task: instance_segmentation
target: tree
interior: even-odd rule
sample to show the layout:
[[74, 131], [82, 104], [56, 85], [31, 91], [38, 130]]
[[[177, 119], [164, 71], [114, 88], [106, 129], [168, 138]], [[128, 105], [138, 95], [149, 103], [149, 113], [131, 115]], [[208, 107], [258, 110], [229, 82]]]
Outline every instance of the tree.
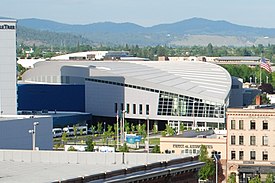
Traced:
[[92, 135], [94, 135], [96, 130], [95, 131], [96, 127], [93, 125], [92, 124], [90, 128]]
[[160, 153], [160, 147], [157, 145], [155, 145], [152, 150], [152, 153]]
[[72, 146], [71, 146], [66, 150], [69, 151], [77, 151], [77, 149], [76, 149]]
[[131, 124], [131, 132], [134, 133], [135, 131], [135, 126], [132, 122]]
[[274, 174], [270, 173], [269, 173], [266, 178], [266, 183], [273, 183], [274, 181]]
[[261, 181], [258, 175], [257, 175], [248, 181], [250, 182], [248, 183], [261, 183]]
[[122, 145], [119, 149], [120, 152], [129, 152], [129, 149], [126, 143], [124, 143], [123, 146]]
[[103, 128], [102, 123], [103, 122], [98, 122], [97, 125], [97, 129], [98, 133], [102, 133]]
[[175, 131], [174, 130], [170, 125], [166, 124], [166, 130], [165, 128], [166, 135], [171, 136], [175, 134]]
[[63, 131], [61, 139], [64, 146], [65, 143], [66, 145], [67, 139], [67, 134], [68, 133], [64, 132]]
[[125, 120], [124, 127], [126, 135], [130, 130], [130, 126], [129, 122]]
[[215, 173], [215, 165], [213, 161], [213, 159], [209, 158], [207, 148], [205, 145], [201, 145], [199, 159], [200, 161], [205, 162], [205, 165], [200, 169], [199, 174], [199, 178], [203, 180], [207, 180], [211, 178]]
[[236, 183], [236, 174], [235, 173], [231, 173], [227, 180], [228, 183]]
[[95, 145], [93, 141], [92, 137], [89, 137], [87, 141], [86, 140], [86, 144], [87, 146], [86, 151], [90, 151], [90, 152], [94, 151], [94, 145]]

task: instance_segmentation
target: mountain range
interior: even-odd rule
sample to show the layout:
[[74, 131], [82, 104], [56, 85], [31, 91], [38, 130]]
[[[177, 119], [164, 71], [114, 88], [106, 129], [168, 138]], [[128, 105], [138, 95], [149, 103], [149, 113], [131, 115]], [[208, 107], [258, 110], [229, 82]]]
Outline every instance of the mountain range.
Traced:
[[[62, 42], [66, 42], [69, 46], [77, 43], [86, 44], [110, 44], [114, 45], [129, 44], [136, 44], [145, 46], [148, 45], [162, 45], [179, 46], [206, 45], [210, 43], [219, 46], [250, 46], [260, 44], [275, 44], [275, 28], [264, 28], [244, 26], [235, 24], [225, 21], [216, 21], [200, 18], [193, 18], [174, 23], [166, 24], [161, 24], [149, 27], [145, 27], [131, 23], [121, 23], [105, 22], [82, 25], [72, 25], [46, 20], [32, 18], [30, 19], [18, 19], [18, 37], [20, 41], [28, 40], [34, 42], [40, 42], [40, 44], [51, 44], [58, 45]], [[50, 36], [45, 36], [45, 34], [53, 34]], [[30, 31], [30, 35], [26, 33]], [[49, 37], [49, 40], [44, 38]]]

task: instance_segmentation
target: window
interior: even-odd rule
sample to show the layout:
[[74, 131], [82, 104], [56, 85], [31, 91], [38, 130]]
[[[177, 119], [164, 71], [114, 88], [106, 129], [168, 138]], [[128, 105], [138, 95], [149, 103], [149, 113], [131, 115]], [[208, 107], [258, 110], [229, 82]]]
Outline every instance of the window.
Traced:
[[267, 151], [263, 151], [262, 154], [262, 160], [268, 160], [268, 152]]
[[239, 120], [239, 129], [242, 130], [244, 129], [244, 121], [243, 120]]
[[250, 128], [251, 130], [255, 130], [256, 128], [256, 124], [254, 120], [251, 120], [250, 123]]
[[133, 104], [133, 114], [136, 114], [136, 104]]
[[149, 104], [146, 104], [146, 115], [149, 115]]
[[118, 113], [118, 105], [119, 104], [115, 103], [114, 110], [115, 113]]
[[255, 160], [256, 158], [256, 151], [250, 151], [250, 160]]
[[236, 124], [235, 120], [231, 120], [231, 129], [235, 129], [235, 124], [236, 126], [235, 122]]
[[268, 144], [268, 136], [262, 136], [262, 144], [263, 146], [267, 146]]
[[124, 109], [124, 105], [125, 104], [121, 103], [121, 108], [120, 108], [122, 112]]
[[267, 121], [263, 121], [263, 130], [268, 130], [268, 122]]
[[235, 145], [236, 141], [236, 137], [237, 136], [233, 135], [231, 137], [231, 145]]
[[239, 151], [239, 160], [243, 160], [244, 155], [244, 151]]
[[130, 104], [127, 103], [126, 108], [126, 113], [129, 114], [130, 108]]
[[250, 145], [256, 145], [256, 137], [254, 136], [250, 136]]
[[142, 104], [139, 104], [139, 114], [140, 114], [144, 113], [142, 111]]
[[239, 145], [244, 145], [244, 136], [239, 136]]
[[231, 151], [231, 160], [235, 160], [236, 156], [236, 152], [235, 151]]

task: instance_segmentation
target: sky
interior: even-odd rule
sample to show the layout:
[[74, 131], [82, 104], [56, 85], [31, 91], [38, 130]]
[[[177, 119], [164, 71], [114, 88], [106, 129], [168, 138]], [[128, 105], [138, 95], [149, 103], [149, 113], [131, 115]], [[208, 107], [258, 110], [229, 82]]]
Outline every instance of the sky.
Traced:
[[0, 17], [8, 17], [17, 19], [30, 18], [35, 18], [51, 20], [63, 23], [76, 24], [87, 24], [101, 22], [114, 22], [118, 23], [129, 22], [137, 24], [145, 27], [149, 27], [154, 25], [166, 23], [172, 23], [195, 17], [204, 18], [211, 20], [224, 20], [236, 24], [256, 27], [275, 28], [275, 0], [0, 0]]

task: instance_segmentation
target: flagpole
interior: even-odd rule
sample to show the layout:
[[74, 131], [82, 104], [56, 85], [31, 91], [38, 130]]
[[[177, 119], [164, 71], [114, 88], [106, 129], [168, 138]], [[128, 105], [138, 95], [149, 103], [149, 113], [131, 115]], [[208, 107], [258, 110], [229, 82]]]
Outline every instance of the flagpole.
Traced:
[[261, 68], [261, 64], [263, 57], [263, 53], [261, 53], [260, 66], [259, 64], [260, 72], [260, 87], [262, 83], [262, 75]]

